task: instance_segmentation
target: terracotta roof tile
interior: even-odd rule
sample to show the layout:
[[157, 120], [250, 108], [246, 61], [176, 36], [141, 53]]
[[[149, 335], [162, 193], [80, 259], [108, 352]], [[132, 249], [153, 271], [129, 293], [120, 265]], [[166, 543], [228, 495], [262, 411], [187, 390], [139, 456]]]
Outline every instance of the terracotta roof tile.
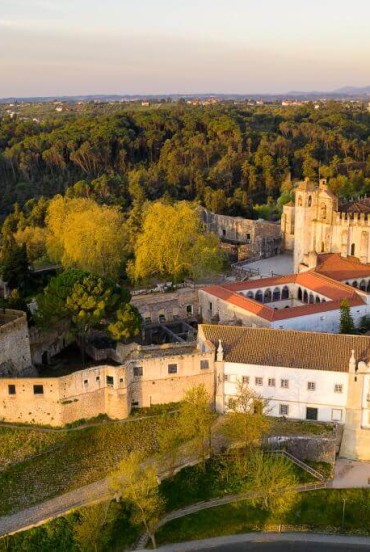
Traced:
[[348, 372], [349, 360], [354, 349], [356, 361], [362, 360], [367, 362], [370, 358], [370, 337], [364, 336], [319, 333], [289, 330], [284, 330], [215, 325], [199, 325], [199, 335], [210, 341], [217, 347], [220, 338], [224, 351], [224, 360], [233, 363], [245, 363], [257, 365], [275, 366], [306, 369]]
[[350, 258], [344, 258], [337, 254], [323, 254], [318, 256], [318, 263], [316, 269], [315, 268], [316, 273], [322, 274], [333, 279], [340, 281], [348, 280], [363, 277], [370, 277], [370, 264], [363, 264], [357, 259], [352, 257]]
[[[210, 286], [201, 290], [224, 301], [243, 309], [260, 317], [271, 322], [334, 310], [338, 310], [341, 300], [348, 298], [350, 306], [359, 306], [364, 304], [364, 301], [354, 288], [329, 278], [312, 270], [304, 273], [253, 280], [242, 282]], [[263, 288], [273, 288], [278, 285], [283, 285], [289, 283], [295, 283], [315, 293], [321, 294], [329, 299], [325, 302], [316, 303], [279, 309], [272, 308], [268, 303], [263, 304], [255, 300], [242, 295], [240, 291]]]

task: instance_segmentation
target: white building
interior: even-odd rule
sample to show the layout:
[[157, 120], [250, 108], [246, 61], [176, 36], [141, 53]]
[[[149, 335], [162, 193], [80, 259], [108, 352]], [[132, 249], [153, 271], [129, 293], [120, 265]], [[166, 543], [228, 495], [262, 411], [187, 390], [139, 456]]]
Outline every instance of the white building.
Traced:
[[244, 382], [265, 399], [269, 399], [269, 413], [274, 416], [281, 416], [297, 419], [344, 423], [344, 432], [341, 449], [341, 454], [347, 457], [370, 461], [370, 336], [342, 335], [295, 331], [210, 325], [201, 325], [199, 332], [200, 349], [205, 352], [213, 348], [217, 349], [217, 359], [215, 363], [216, 381], [215, 393], [217, 410], [222, 413], [228, 410], [231, 399], [237, 395], [239, 382]]
[[[203, 322], [215, 322], [256, 327], [266, 327], [280, 329], [291, 329], [321, 332], [338, 332], [340, 324], [340, 304], [343, 299], [347, 299], [355, 324], [359, 325], [362, 318], [370, 313], [370, 295], [366, 292], [367, 280], [362, 277], [364, 290], [332, 279], [325, 275], [312, 270], [304, 273], [226, 284], [215, 285], [199, 290], [199, 303]], [[368, 279], [370, 279], [370, 271], [368, 267]]]

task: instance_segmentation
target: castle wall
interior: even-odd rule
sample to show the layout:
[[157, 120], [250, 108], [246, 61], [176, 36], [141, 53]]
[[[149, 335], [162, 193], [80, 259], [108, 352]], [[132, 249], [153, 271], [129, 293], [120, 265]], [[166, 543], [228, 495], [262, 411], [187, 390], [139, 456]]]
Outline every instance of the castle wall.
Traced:
[[[157, 357], [153, 357], [149, 359], [139, 359], [134, 362], [130, 362], [130, 394], [131, 402], [140, 407], [147, 407], [156, 404], [161, 404], [169, 402], [178, 402], [182, 400], [186, 391], [195, 385], [204, 384], [209, 394], [213, 397], [214, 391], [214, 356], [213, 352], [207, 353], [201, 353], [195, 350], [192, 354]], [[142, 367], [142, 376], [134, 377], [134, 367]], [[169, 365], [176, 365], [177, 369], [177, 373], [169, 373]], [[208, 368], [200, 367], [208, 364]]]
[[20, 375], [29, 370], [32, 366], [27, 320], [26, 314], [24, 312], [7, 309], [2, 309], [0, 312], [0, 376], [13, 375]]
[[[125, 377], [125, 369], [106, 366], [83, 370], [70, 375], [58, 378], [8, 378], [2, 380], [0, 390], [0, 419], [13, 423], [24, 423], [55, 426], [61, 426], [81, 419], [94, 417], [100, 414], [105, 414], [112, 418], [122, 419], [128, 416], [129, 410], [127, 399], [127, 385]], [[107, 377], [113, 378], [113, 383], [108, 382]]]
[[278, 224], [262, 220], [257, 220], [245, 219], [241, 217], [234, 217], [212, 213], [206, 209], [202, 208], [201, 213], [202, 220], [206, 227], [207, 231], [211, 232], [217, 235], [221, 241], [229, 242], [239, 244], [243, 244], [243, 257], [269, 257], [277, 254], [281, 252], [282, 240], [281, 228]]
[[139, 311], [145, 321], [158, 322], [160, 316], [164, 316], [166, 321], [170, 321], [178, 319], [185, 319], [190, 316], [197, 316], [199, 304], [198, 301], [198, 290], [190, 288], [181, 288], [172, 293], [156, 293], [140, 295], [133, 295], [131, 302]]

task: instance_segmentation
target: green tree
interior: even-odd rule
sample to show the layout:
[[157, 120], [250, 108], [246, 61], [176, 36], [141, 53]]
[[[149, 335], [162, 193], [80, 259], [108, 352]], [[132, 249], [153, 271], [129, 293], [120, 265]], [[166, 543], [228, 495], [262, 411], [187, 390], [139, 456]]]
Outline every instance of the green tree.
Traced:
[[2, 278], [8, 285], [11, 290], [16, 288], [23, 294], [25, 294], [29, 283], [30, 276], [29, 263], [27, 253], [26, 245], [18, 245], [13, 242], [12, 244], [5, 247], [2, 252], [1, 259], [0, 271]]
[[270, 424], [267, 417], [266, 412], [268, 409], [268, 400], [263, 398], [246, 384], [242, 382], [238, 382], [236, 396], [230, 401], [228, 413], [224, 416], [220, 431], [233, 442], [240, 442], [246, 448], [259, 441], [268, 430]]
[[290, 509], [295, 499], [297, 492], [296, 488], [297, 482], [293, 471], [291, 462], [280, 456], [274, 456], [268, 453], [265, 453], [257, 449], [246, 457], [246, 462], [245, 467], [247, 475], [247, 481], [245, 485], [245, 491], [253, 491], [256, 496], [251, 499], [253, 504], [257, 505], [276, 514], [282, 514]]
[[134, 525], [143, 526], [147, 534], [151, 540], [154, 548], [156, 547], [155, 534], [156, 526], [164, 511], [164, 502], [159, 492], [159, 481], [157, 473], [157, 469], [155, 465], [144, 461], [145, 459], [141, 453], [137, 452], [131, 452], [127, 457], [118, 464], [117, 468], [110, 478], [110, 486], [115, 493], [117, 498], [128, 502], [132, 508], [131, 520]]
[[353, 318], [350, 309], [350, 305], [348, 299], [343, 299], [340, 304], [340, 333], [347, 334], [351, 334], [355, 333], [355, 328]]
[[202, 461], [203, 469], [205, 469], [205, 462], [208, 456], [212, 451], [212, 428], [216, 418], [213, 402], [212, 398], [205, 388], [204, 383], [191, 388], [186, 392], [179, 411], [178, 424], [181, 436], [192, 444], [195, 452]]
[[131, 339], [139, 334], [142, 326], [142, 321], [141, 316], [137, 308], [130, 304], [125, 304], [116, 311], [116, 320], [108, 326], [108, 330], [113, 339], [118, 340], [123, 340], [125, 341]]
[[74, 527], [74, 540], [78, 545], [81, 552], [97, 552], [104, 549], [108, 539], [104, 529], [107, 523], [110, 503], [108, 500], [108, 502], [98, 503], [85, 508], [81, 511], [79, 523], [76, 523]]

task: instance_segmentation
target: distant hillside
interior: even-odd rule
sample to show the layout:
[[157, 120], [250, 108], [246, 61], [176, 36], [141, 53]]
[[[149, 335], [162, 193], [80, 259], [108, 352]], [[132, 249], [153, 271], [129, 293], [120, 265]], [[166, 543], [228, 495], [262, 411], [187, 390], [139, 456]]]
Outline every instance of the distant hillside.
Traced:
[[361, 95], [365, 94], [366, 95], [370, 95], [370, 86], [361, 87], [357, 87], [348, 86], [340, 88], [334, 91], [334, 93], [340, 94], [353, 95]]

